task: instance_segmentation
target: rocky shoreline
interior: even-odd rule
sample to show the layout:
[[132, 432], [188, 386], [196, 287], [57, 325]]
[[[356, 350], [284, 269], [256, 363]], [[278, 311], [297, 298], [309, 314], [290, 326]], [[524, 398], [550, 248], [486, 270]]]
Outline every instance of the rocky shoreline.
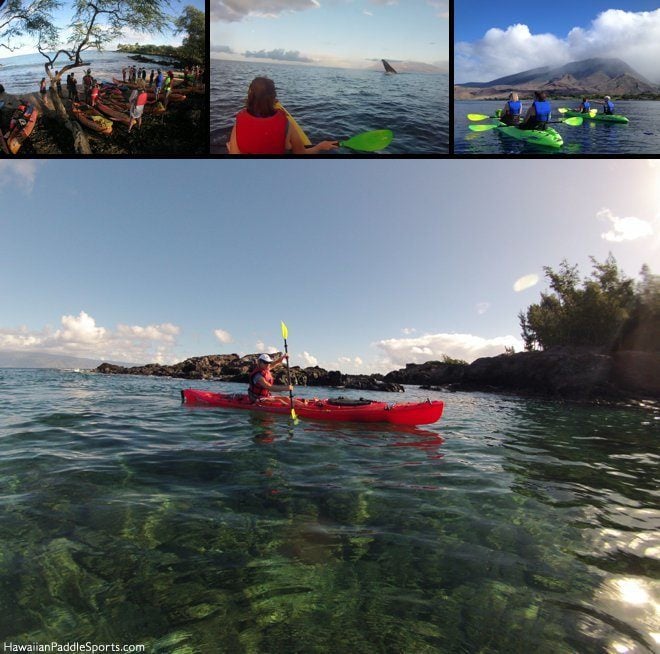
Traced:
[[[609, 353], [593, 348], [558, 347], [545, 351], [515, 353], [477, 359], [472, 364], [459, 364], [431, 361], [421, 364], [407, 364], [405, 368], [382, 375], [352, 375], [316, 367], [301, 368], [297, 366], [291, 368], [292, 383], [299, 386], [317, 386], [387, 392], [404, 392], [404, 385], [417, 385], [426, 389], [444, 391], [454, 390], [503, 392], [571, 400], [592, 401], [660, 400], [660, 354], [646, 351], [621, 351]], [[202, 379], [231, 382], [246, 383], [258, 355], [253, 354], [240, 357], [236, 354], [194, 357], [170, 366], [155, 364], [127, 368], [106, 363], [95, 368], [97, 373], [163, 376], [186, 379]], [[276, 383], [286, 383], [286, 368], [282, 366], [273, 370]]]

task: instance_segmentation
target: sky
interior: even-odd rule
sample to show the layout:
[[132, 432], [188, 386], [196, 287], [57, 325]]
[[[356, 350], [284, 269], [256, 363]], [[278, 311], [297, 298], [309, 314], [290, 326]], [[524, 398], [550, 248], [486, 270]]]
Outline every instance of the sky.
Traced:
[[358, 68], [367, 68], [380, 63], [380, 59], [414, 62], [446, 67], [448, 59], [448, 0], [211, 0], [211, 57], [241, 60], [259, 60]]
[[[110, 43], [103, 47], [107, 50], [115, 49], [118, 43], [167, 45], [178, 46], [182, 44], [183, 34], [174, 34], [170, 29], [162, 33], [155, 32], [146, 34], [126, 27], [123, 37], [116, 42]], [[0, 48], [0, 59], [13, 56], [37, 53], [34, 41], [31, 37], [22, 37], [11, 45], [15, 49], [11, 52]], [[176, 17], [181, 15], [186, 6], [193, 6], [200, 10], [205, 11], [205, 0], [170, 0], [166, 10], [169, 15]], [[70, 23], [74, 10], [74, 2], [70, 0], [64, 0], [62, 7], [53, 13], [54, 22], [64, 30]]]
[[476, 12], [474, 4], [465, 0], [455, 0], [455, 79], [457, 83], [488, 81], [541, 66], [560, 66], [569, 62], [596, 57], [613, 57], [620, 58], [654, 83], [660, 83], [660, 7], [657, 0], [590, 0], [586, 2], [559, 0], [544, 4], [516, 3], [480, 3]]
[[660, 162], [652, 160], [454, 160], [222, 161], [169, 160], [77, 161], [0, 160], [0, 350], [38, 351], [118, 361], [171, 363], [193, 356], [226, 353], [244, 354], [282, 349], [280, 321], [287, 323], [293, 365], [316, 365], [345, 372], [384, 372], [447, 355], [467, 360], [500, 354], [507, 345], [522, 350], [517, 313], [538, 300], [546, 285], [542, 266], [558, 267], [564, 257], [586, 277], [591, 271], [590, 254], [603, 261], [611, 251], [626, 274], [636, 279], [644, 262], [657, 274], [660, 250]]

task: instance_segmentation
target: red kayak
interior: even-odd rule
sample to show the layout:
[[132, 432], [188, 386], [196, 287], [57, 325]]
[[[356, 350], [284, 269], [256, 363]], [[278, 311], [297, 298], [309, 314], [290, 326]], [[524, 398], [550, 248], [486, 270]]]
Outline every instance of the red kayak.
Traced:
[[[433, 423], [440, 419], [444, 406], [443, 401], [430, 401], [415, 403], [390, 403], [342, 398], [335, 399], [294, 399], [294, 408], [298, 416], [305, 419], [332, 421], [367, 422], [371, 423], [384, 422], [400, 425], [408, 425], [413, 426]], [[182, 401], [188, 405], [220, 407], [230, 409], [240, 409], [286, 415], [290, 414], [290, 403], [288, 398], [275, 396], [263, 399], [255, 403], [251, 402], [246, 394], [223, 394], [194, 389], [181, 390]]]

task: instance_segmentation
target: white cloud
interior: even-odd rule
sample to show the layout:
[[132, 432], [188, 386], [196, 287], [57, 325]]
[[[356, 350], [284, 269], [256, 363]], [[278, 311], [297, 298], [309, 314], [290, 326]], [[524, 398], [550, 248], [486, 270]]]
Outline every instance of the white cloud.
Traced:
[[410, 335], [416, 332], [417, 331], [416, 328], [412, 328], [406, 327], [404, 328], [402, 328], [401, 332], [405, 335]]
[[650, 223], [642, 219], [635, 217], [625, 217], [621, 218], [616, 216], [607, 208], [603, 208], [597, 213], [597, 217], [611, 222], [611, 229], [607, 232], [601, 234], [602, 239], [612, 242], [619, 242], [635, 240], [653, 235], [653, 228]]
[[31, 331], [24, 327], [16, 329], [0, 328], [0, 350], [31, 351], [138, 363], [155, 362], [163, 363], [177, 361], [172, 352], [181, 328], [170, 323], [143, 326], [119, 324], [115, 330], [96, 325], [95, 319], [82, 310], [77, 316], [65, 315], [61, 317], [61, 328], [54, 331], [48, 327], [38, 331]]
[[267, 353], [271, 354], [279, 351], [277, 348], [271, 345], [266, 345], [263, 341], [259, 340], [255, 345], [255, 353]]
[[9, 160], [5, 159], [0, 161], [0, 188], [9, 185], [14, 188], [18, 188], [26, 192], [30, 192], [33, 187], [40, 162], [32, 160], [13, 159]]
[[540, 66], [556, 66], [575, 61], [596, 57], [618, 57], [655, 83], [660, 81], [660, 74], [657, 63], [660, 59], [660, 10], [636, 12], [613, 9], [608, 9], [598, 15], [587, 29], [574, 26], [564, 38], [551, 34], [533, 34], [526, 24], [509, 25], [505, 30], [495, 27], [490, 29], [478, 41], [457, 43], [455, 51], [456, 63], [455, 69], [457, 82], [486, 81]]
[[321, 4], [316, 0], [211, 0], [211, 21], [234, 22], [240, 21], [249, 16], [254, 16], [268, 18], [276, 18], [279, 14], [289, 11], [300, 11], [312, 8], [318, 8]]
[[480, 357], [487, 356], [493, 356], [504, 353], [505, 347], [513, 347], [517, 350], [523, 350], [523, 344], [521, 340], [511, 335], [488, 339], [470, 334], [442, 333], [438, 334], [428, 334], [420, 337], [401, 339], [388, 339], [379, 341], [375, 344], [384, 354], [384, 358], [380, 362], [380, 368], [387, 371], [395, 367], [401, 367], [408, 363], [423, 363], [430, 360], [439, 360], [443, 355], [466, 360], [470, 362]]
[[436, 10], [436, 14], [439, 18], [448, 19], [449, 15], [448, 2], [441, 0], [427, 0], [427, 4], [431, 6]]
[[489, 309], [491, 305], [489, 302], [481, 302], [476, 305], [476, 310], [479, 315], [482, 315], [486, 313]]
[[305, 351], [300, 355], [299, 354], [298, 359], [303, 362], [307, 366], [318, 366], [318, 359]]
[[217, 329], [213, 331], [215, 336], [221, 343], [226, 344], [232, 342], [233, 339], [230, 333], [221, 329]]
[[539, 279], [538, 275], [534, 274], [528, 274], [516, 280], [513, 285], [513, 291], [520, 292], [534, 286], [538, 283]]
[[365, 10], [363, 10], [363, 14], [370, 17], [374, 15], [372, 12]]

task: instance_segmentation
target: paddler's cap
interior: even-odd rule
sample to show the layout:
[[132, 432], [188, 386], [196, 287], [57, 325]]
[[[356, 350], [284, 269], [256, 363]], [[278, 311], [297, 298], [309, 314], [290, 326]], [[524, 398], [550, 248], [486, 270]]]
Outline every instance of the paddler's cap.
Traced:
[[610, 96], [605, 96], [604, 98], [605, 100], [609, 100], [611, 99]]
[[272, 363], [272, 361], [271, 357], [267, 354], [261, 354], [258, 359], [260, 361], [262, 361], [268, 363]]

